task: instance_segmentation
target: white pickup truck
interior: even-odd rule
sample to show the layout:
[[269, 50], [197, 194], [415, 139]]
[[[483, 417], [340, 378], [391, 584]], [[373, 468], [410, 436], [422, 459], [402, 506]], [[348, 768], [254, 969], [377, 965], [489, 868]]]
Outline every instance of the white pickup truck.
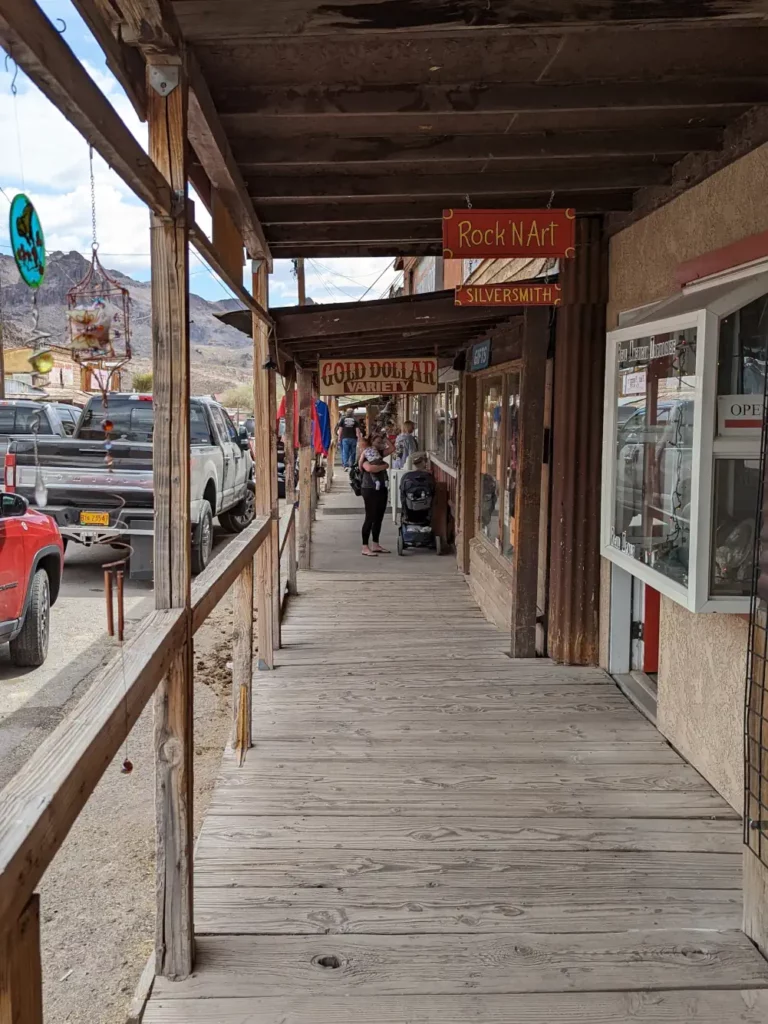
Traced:
[[[32, 506], [54, 517], [64, 538], [84, 545], [129, 543], [131, 547], [131, 577], [150, 578], [152, 573], [153, 493], [152, 448], [154, 412], [151, 394], [110, 394], [105, 408], [100, 395], [90, 399], [71, 438], [18, 438], [11, 441], [6, 459], [5, 486], [26, 498]], [[192, 547], [192, 572], [201, 573], [211, 558], [214, 516], [227, 532], [240, 533], [254, 517], [254, 467], [248, 440], [242, 439], [224, 408], [209, 397], [190, 399], [190, 444]], [[108, 439], [105, 430], [105, 421], [111, 424]], [[112, 456], [112, 466], [106, 464], [107, 453]]]

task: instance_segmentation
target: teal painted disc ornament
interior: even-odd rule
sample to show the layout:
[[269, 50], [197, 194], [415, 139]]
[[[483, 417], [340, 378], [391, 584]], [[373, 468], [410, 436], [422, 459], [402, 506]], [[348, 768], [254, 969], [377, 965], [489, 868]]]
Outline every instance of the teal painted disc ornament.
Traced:
[[11, 244], [16, 265], [24, 282], [31, 288], [37, 288], [41, 285], [45, 270], [45, 248], [43, 231], [36, 210], [27, 196], [20, 192], [12, 199], [9, 218], [9, 227]]

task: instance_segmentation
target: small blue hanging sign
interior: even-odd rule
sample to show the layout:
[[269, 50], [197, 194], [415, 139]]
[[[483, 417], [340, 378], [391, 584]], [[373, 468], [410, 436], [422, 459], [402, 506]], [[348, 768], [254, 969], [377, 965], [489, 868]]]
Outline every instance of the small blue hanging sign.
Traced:
[[42, 282], [45, 270], [45, 248], [43, 231], [36, 211], [32, 203], [25, 194], [19, 193], [12, 199], [9, 218], [9, 232], [14, 259], [23, 281], [31, 288], [38, 288]]

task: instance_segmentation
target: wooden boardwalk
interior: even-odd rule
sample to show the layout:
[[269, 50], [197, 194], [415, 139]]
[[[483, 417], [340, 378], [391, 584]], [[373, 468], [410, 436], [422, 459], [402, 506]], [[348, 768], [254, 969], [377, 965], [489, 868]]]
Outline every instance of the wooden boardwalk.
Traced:
[[[182, 984], [157, 979], [144, 1021], [148, 1024], [620, 1024], [630, 1019], [645, 1024], [764, 1024], [768, 1017], [768, 966], [741, 932], [741, 827], [735, 812], [663, 740], [601, 671], [509, 660], [504, 637], [480, 615], [452, 559], [424, 551], [365, 560], [358, 555], [361, 514], [342, 476], [320, 510], [314, 534], [313, 570], [299, 576], [301, 595], [289, 606], [278, 670], [255, 678], [254, 747], [240, 770], [227, 755], [196, 853], [197, 971]], [[390, 521], [383, 542], [394, 540]]]

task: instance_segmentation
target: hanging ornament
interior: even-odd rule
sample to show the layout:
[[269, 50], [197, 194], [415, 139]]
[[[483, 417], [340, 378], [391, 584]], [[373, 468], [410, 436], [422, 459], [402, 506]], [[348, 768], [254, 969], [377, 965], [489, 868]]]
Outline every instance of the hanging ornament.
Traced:
[[9, 216], [9, 232], [14, 259], [22, 279], [30, 288], [36, 289], [40, 287], [44, 277], [46, 262], [44, 236], [38, 215], [30, 199], [24, 193], [19, 193], [12, 199]]
[[112, 373], [130, 359], [130, 293], [103, 269], [98, 257], [93, 152], [90, 148], [90, 175], [92, 222], [92, 254], [91, 263], [83, 279], [70, 289], [67, 296], [67, 315], [70, 331], [72, 357], [79, 364], [95, 370], [106, 370], [105, 381], [100, 386], [105, 397]]

